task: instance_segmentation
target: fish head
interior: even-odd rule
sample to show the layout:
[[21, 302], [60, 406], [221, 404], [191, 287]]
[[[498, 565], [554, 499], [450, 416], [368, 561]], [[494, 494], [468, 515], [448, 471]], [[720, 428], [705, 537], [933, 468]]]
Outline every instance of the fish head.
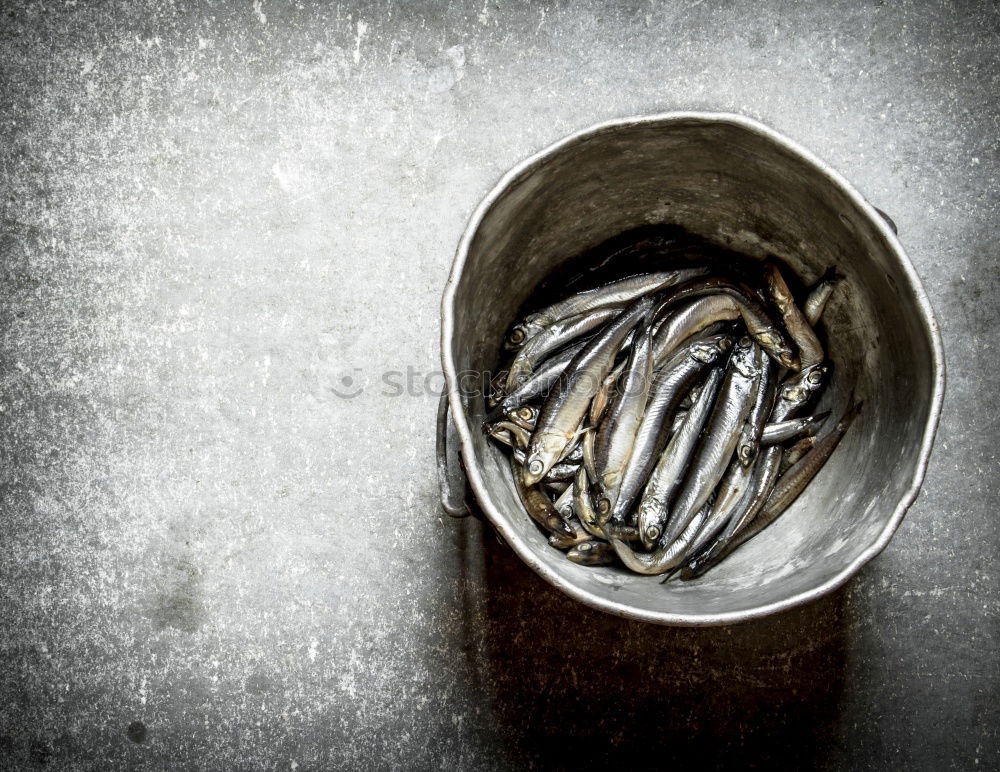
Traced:
[[548, 434], [543, 435], [537, 434], [531, 439], [523, 467], [523, 477], [525, 485], [531, 486], [537, 484], [551, 469], [557, 462], [566, 446], [567, 441], [565, 437]]
[[708, 339], [692, 344], [689, 350], [689, 355], [695, 360], [704, 363], [711, 363], [717, 361], [725, 352], [729, 351], [733, 344], [733, 340], [731, 336], [727, 335], [717, 335]]
[[514, 438], [508, 429], [492, 425], [487, 425], [483, 428], [489, 436], [505, 445], [512, 447], [516, 446]]
[[744, 336], [737, 343], [731, 360], [734, 368], [745, 378], [754, 378], [759, 372], [756, 354], [752, 341], [748, 336]]
[[642, 544], [648, 549], [653, 549], [663, 532], [663, 509], [653, 498], [641, 502], [637, 512], [637, 519], [636, 524]]
[[620, 493], [621, 473], [608, 473], [598, 478], [591, 493], [594, 509], [597, 514], [598, 523], [602, 525], [612, 519], [615, 513], [615, 508]]
[[533, 428], [537, 419], [539, 411], [537, 407], [527, 405], [523, 405], [508, 411], [507, 416], [508, 420], [517, 423], [528, 428]]
[[774, 329], [763, 329], [755, 332], [755, 336], [760, 345], [781, 363], [785, 367], [794, 370], [799, 369], [799, 360], [797, 355], [783, 336]]
[[783, 399], [798, 405], [805, 404], [824, 383], [829, 369], [827, 364], [819, 364], [808, 368], [783, 386], [781, 395]]
[[525, 343], [544, 329], [544, 325], [539, 314], [533, 314], [526, 317], [519, 323], [512, 328], [504, 342], [504, 348], [507, 350], [516, 350], [522, 348]]
[[567, 553], [567, 557], [572, 561], [581, 565], [600, 565], [608, 562], [608, 556], [606, 546], [594, 541], [585, 541], [571, 548]]

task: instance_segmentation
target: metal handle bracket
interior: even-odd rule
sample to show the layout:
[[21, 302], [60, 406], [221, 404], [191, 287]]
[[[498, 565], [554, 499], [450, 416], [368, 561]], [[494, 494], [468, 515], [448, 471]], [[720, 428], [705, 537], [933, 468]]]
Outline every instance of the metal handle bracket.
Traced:
[[457, 430], [450, 418], [450, 411], [448, 395], [443, 393], [439, 402], [437, 421], [437, 462], [442, 508], [450, 517], [468, 517], [472, 512], [467, 499], [467, 478], [462, 462], [460, 450], [460, 442]]

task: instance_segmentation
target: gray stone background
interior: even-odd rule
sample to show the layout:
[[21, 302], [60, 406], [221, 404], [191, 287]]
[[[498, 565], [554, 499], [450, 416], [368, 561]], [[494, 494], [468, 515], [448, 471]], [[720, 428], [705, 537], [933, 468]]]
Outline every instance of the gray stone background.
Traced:
[[[5, 768], [362, 769], [495, 769], [693, 762], [706, 767], [780, 761], [826, 768], [995, 768], [999, 762], [997, 385], [1000, 15], [994, 2], [558, 2], [200, 3], [70, 2], [5, 3], [0, 10], [2, 225], [0, 232], [0, 762]], [[941, 322], [949, 369], [948, 397], [924, 490], [889, 547], [841, 591], [812, 605], [754, 624], [707, 630], [663, 629], [597, 614], [549, 589], [476, 523], [439, 517], [433, 464], [440, 295], [457, 241], [470, 212], [507, 167], [565, 134], [610, 117], [670, 109], [731, 109], [762, 120], [818, 153], [893, 217]], [[382, 375], [410, 369], [411, 391], [397, 397]]]

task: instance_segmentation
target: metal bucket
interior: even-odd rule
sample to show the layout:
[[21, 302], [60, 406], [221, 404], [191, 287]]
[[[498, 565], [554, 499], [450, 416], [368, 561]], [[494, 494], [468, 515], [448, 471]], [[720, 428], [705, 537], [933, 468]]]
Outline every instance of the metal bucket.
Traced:
[[[767, 615], [814, 599], [840, 586], [887, 545], [922, 482], [943, 398], [944, 363], [938, 327], [920, 282], [887, 220], [838, 174], [794, 143], [755, 121], [729, 114], [673, 113], [608, 122], [572, 135], [519, 164], [504, 177], [476, 210], [461, 240], [442, 302], [442, 361], [447, 384], [447, 405], [442, 405], [441, 465], [447, 509], [461, 507], [461, 462], [479, 506], [502, 537], [532, 569], [573, 598], [603, 611], [662, 624], [699, 625], [731, 623]], [[627, 229], [650, 223], [677, 224], [716, 243], [755, 257], [779, 256], [808, 284], [833, 265], [848, 279], [833, 297], [822, 319], [836, 371], [818, 409], [842, 413], [853, 392], [865, 407], [831, 459], [795, 504], [768, 529], [697, 581], [664, 583], [614, 567], [582, 567], [551, 546], [524, 510], [512, 483], [507, 458], [481, 431], [485, 408], [478, 374], [493, 367], [505, 333], [534, 287], [563, 261]]]

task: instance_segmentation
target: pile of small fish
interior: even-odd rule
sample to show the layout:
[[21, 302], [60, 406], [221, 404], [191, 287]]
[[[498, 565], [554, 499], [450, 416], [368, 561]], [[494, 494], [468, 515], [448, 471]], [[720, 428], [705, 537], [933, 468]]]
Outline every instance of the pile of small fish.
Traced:
[[841, 277], [830, 270], [798, 305], [777, 264], [764, 263], [756, 282], [700, 266], [630, 276], [572, 295], [525, 317], [510, 333], [504, 347], [512, 351], [507, 368], [493, 382], [485, 428], [492, 438], [510, 448], [513, 479], [528, 514], [549, 534], [549, 542], [578, 564], [603, 565], [618, 561], [639, 574], [698, 577], [767, 526], [790, 505], [828, 459], [861, 406], [855, 404], [818, 440], [817, 434], [830, 414], [798, 416], [825, 386], [830, 368], [814, 328]]

